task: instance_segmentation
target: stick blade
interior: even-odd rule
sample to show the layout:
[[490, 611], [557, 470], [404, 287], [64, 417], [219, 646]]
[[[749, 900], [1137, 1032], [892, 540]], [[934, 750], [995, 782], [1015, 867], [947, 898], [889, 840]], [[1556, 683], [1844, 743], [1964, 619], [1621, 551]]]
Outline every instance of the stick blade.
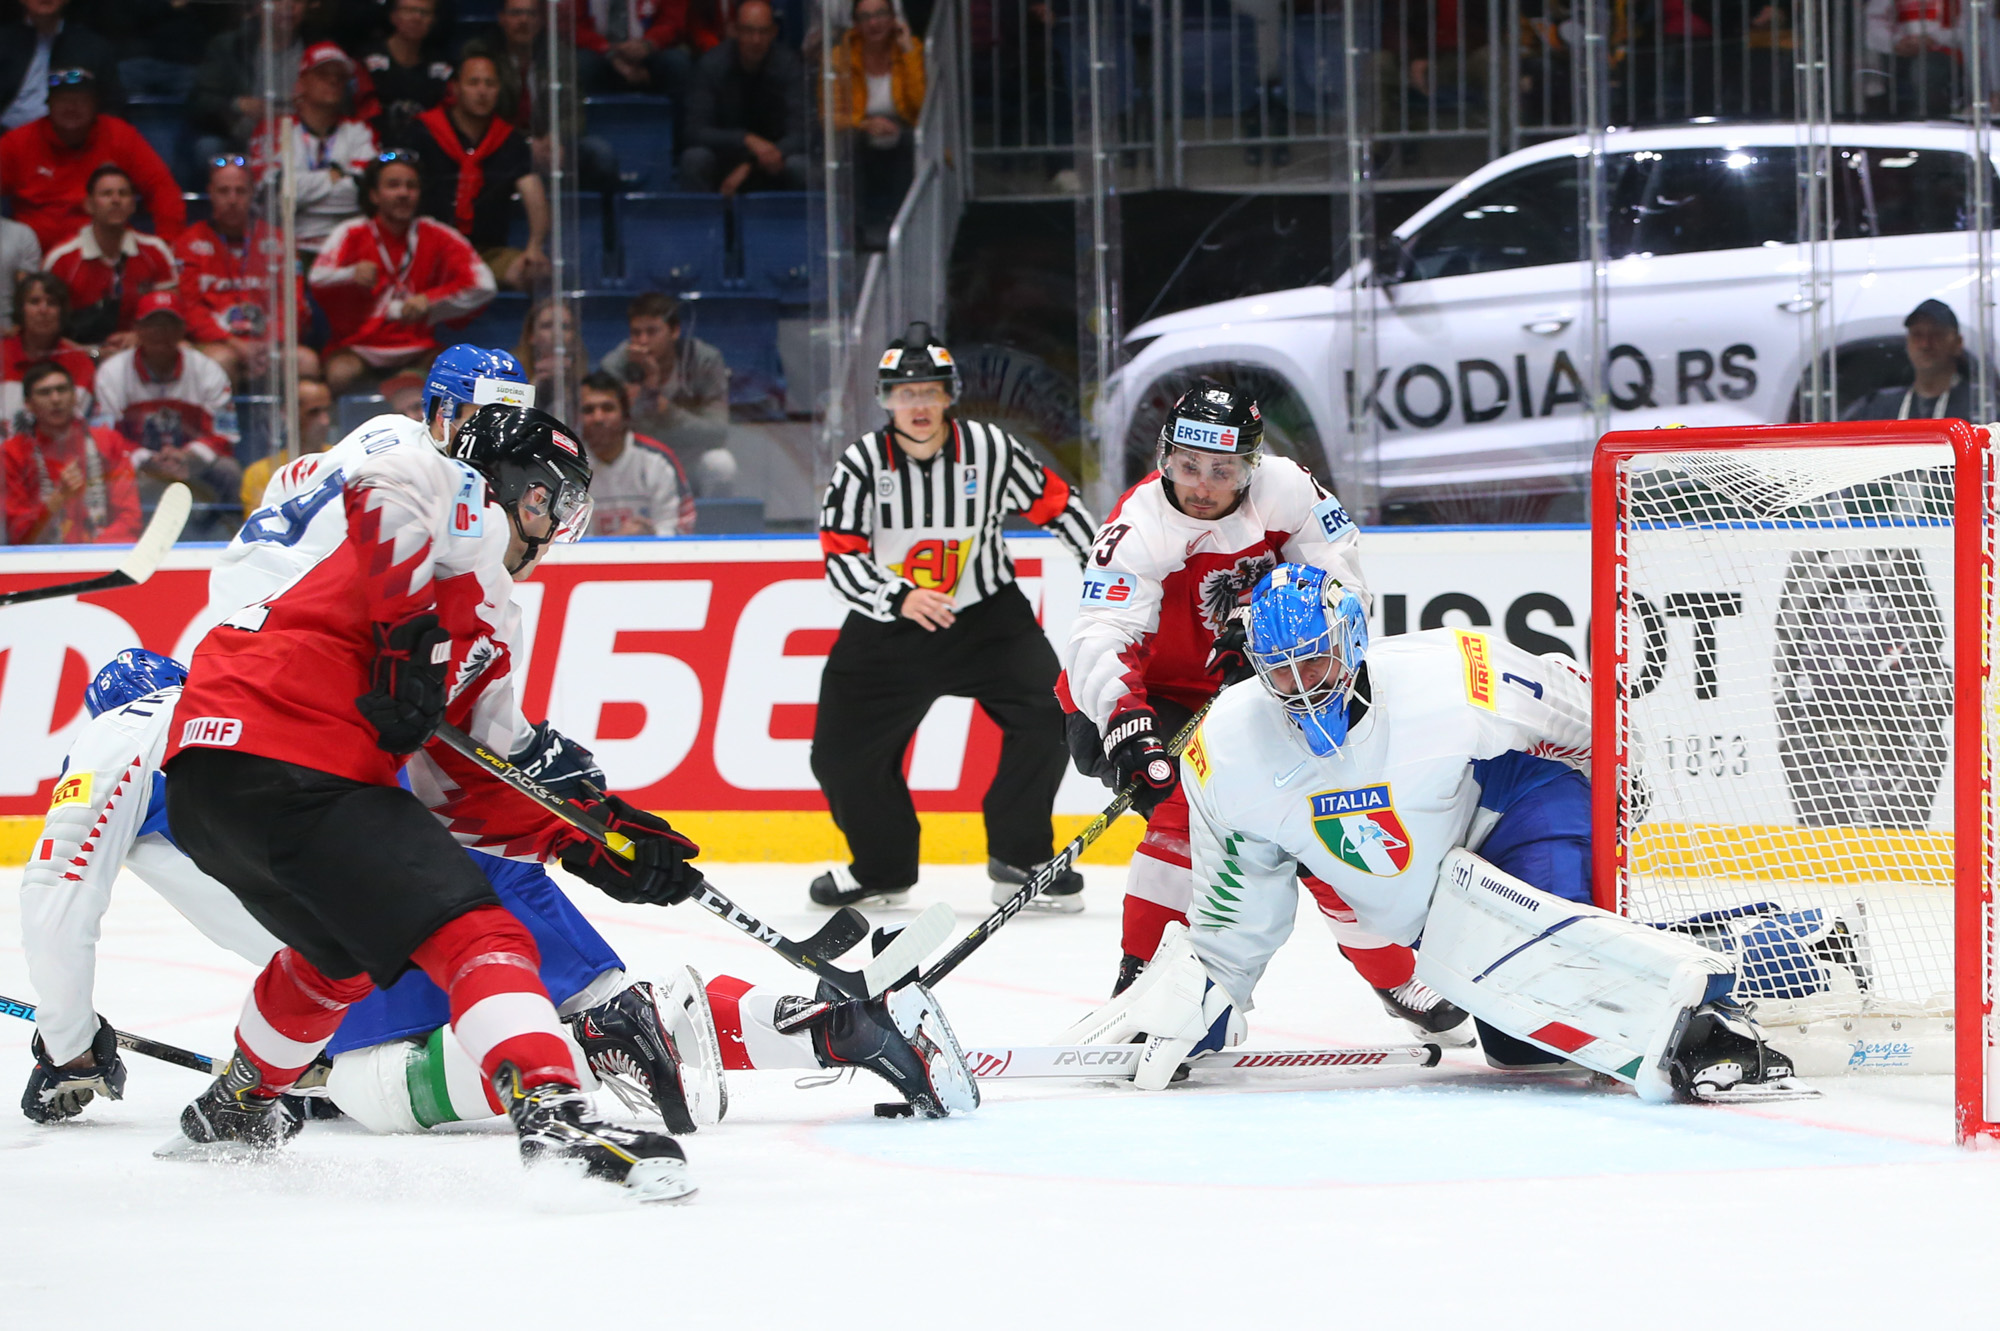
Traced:
[[159, 499], [152, 519], [131, 550], [116, 568], [135, 585], [147, 581], [179, 538], [192, 511], [192, 494], [185, 484], [177, 482], [168, 486]]
[[819, 960], [830, 961], [843, 955], [868, 936], [871, 927], [867, 918], [852, 906], [841, 907], [818, 931], [799, 944], [801, 951]]
[[956, 914], [948, 904], [940, 902], [932, 905], [899, 932], [886, 948], [861, 970], [870, 998], [876, 997], [917, 967], [956, 930]]

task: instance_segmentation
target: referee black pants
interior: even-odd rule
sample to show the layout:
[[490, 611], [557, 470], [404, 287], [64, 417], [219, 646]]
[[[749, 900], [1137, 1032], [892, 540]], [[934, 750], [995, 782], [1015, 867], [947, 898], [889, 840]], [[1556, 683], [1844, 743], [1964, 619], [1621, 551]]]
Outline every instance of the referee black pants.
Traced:
[[932, 632], [905, 618], [886, 623], [850, 613], [830, 654], [821, 682], [811, 762], [834, 819], [853, 852], [852, 871], [861, 886], [884, 891], [913, 885], [918, 877], [920, 826], [902, 769], [907, 746], [932, 704], [941, 696], [971, 697], [1004, 732], [997, 772], [982, 802], [989, 855], [1021, 868], [1053, 856], [1052, 805], [1066, 765], [1062, 714], [1053, 692], [1059, 671], [1057, 659], [1023, 594], [1013, 585], [960, 611], [953, 626]]

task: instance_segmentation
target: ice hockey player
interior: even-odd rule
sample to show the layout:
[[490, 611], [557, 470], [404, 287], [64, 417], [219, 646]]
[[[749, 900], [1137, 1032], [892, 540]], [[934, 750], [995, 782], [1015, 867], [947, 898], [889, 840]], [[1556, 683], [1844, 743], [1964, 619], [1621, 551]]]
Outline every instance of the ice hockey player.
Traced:
[[[902, 898], [918, 879], [920, 825], [901, 766], [911, 737], [935, 700], [945, 695], [975, 698], [1003, 732], [998, 768], [983, 800], [993, 900], [1005, 902], [1054, 851], [1051, 810], [1063, 773], [1062, 719], [1052, 694], [1059, 667], [1031, 606], [1018, 588], [1002, 528], [1011, 513], [1050, 530], [1080, 562], [1088, 553], [1092, 520], [1071, 488], [1007, 431], [953, 413], [962, 383], [950, 351], [919, 321], [885, 349], [877, 368], [877, 397], [890, 422], [851, 444], [838, 460], [821, 506], [820, 535], [829, 589], [850, 608], [823, 672], [810, 763], [854, 860], [814, 880], [808, 891], [815, 904], [838, 907], [873, 897]], [[1081, 911], [1082, 876], [1070, 869], [1042, 894], [1042, 909]]]
[[1232, 689], [1219, 698], [1183, 758], [1197, 894], [1191, 927], [1172, 924], [1140, 980], [1072, 1030], [1071, 1038], [1109, 1043], [1150, 1036], [1135, 1084], [1158, 1089], [1191, 1054], [1240, 1040], [1256, 982], [1292, 927], [1300, 868], [1337, 891], [1367, 931], [1419, 948], [1417, 974], [1446, 998], [1475, 1014], [1490, 1062], [1570, 1059], [1660, 1100], [1785, 1090], [1791, 1070], [1727, 997], [1733, 978], [1729, 960], [1688, 940], [1590, 906], [1589, 787], [1580, 770], [1591, 744], [1588, 679], [1564, 656], [1537, 657], [1475, 631], [1442, 628], [1370, 644], [1361, 599], [1320, 569], [1285, 563], [1260, 581], [1250, 607], [1247, 651], [1263, 687]]
[[[1072, 755], [1080, 770], [1115, 787], [1140, 778], [1135, 807], [1149, 822], [1127, 875], [1121, 962], [1113, 994], [1133, 982], [1170, 922], [1184, 922], [1194, 886], [1188, 860], [1186, 804], [1175, 765], [1164, 757], [1167, 740], [1218, 689], [1250, 678], [1241, 609], [1253, 585], [1281, 559], [1319, 567], [1367, 601], [1359, 560], [1359, 531], [1340, 502], [1295, 462], [1264, 459], [1262, 414], [1253, 398], [1207, 381], [1182, 394], [1158, 438], [1158, 470], [1126, 493], [1099, 534], [1090, 558], [1060, 686]], [[1360, 929], [1335, 893], [1315, 887], [1316, 898], [1344, 953], [1391, 1011], [1431, 1039], [1463, 1023], [1463, 1015], [1413, 979], [1414, 955]]]

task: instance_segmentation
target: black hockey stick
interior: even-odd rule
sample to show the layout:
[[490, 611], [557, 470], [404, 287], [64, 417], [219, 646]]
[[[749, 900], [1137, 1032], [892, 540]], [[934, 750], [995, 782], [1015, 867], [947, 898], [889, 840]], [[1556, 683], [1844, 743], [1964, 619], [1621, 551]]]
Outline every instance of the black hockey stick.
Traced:
[[[1130, 807], [1139, 786], [1136, 780], [1120, 789], [1111, 803], [1031, 879], [972, 930], [921, 977], [925, 987], [935, 986], [1012, 918], [1020, 913], [1032, 898], [1047, 888], [1062, 872], [1066, 871], [1095, 840]], [[1172, 738], [1168, 746], [1169, 755], [1178, 757], [1193, 737], [1214, 700], [1213, 695]]]
[[163, 492], [147, 527], [112, 573], [81, 581], [33, 588], [0, 594], [0, 606], [113, 590], [146, 582], [181, 535], [192, 506], [191, 492], [186, 485], [175, 482]]
[[[186, 1068], [214, 1075], [220, 1075], [227, 1060], [219, 1060], [144, 1037], [114, 1030], [115, 1041], [120, 1047]], [[0, 1014], [18, 1017], [31, 1022], [36, 1019], [37, 1009], [34, 1005], [0, 995]]]
[[[950, 907], [935, 905], [899, 934], [893, 943], [858, 973], [829, 964], [869, 935], [867, 918], [852, 907], [842, 907], [820, 930], [799, 943], [745, 912], [703, 878], [691, 898], [723, 920], [853, 998], [873, 998], [919, 964], [952, 928]], [[539, 784], [506, 758], [491, 751], [454, 726], [441, 724], [436, 737], [460, 754], [477, 763], [519, 793], [621, 857], [632, 859], [635, 847], [629, 838], [617, 833]]]

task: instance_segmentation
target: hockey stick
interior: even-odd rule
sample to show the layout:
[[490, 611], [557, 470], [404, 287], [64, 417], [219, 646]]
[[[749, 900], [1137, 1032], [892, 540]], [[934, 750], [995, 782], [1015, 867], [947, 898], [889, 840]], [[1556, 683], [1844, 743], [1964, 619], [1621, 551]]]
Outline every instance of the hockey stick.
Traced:
[[[868, 919], [851, 907], [842, 907], [819, 931], [798, 943], [746, 913], [703, 878], [691, 899], [735, 928], [854, 998], [873, 998], [917, 966], [950, 932], [956, 920], [949, 907], [938, 902], [900, 932], [894, 941], [858, 973], [829, 964], [869, 935]], [[441, 724], [436, 736], [457, 752], [485, 768], [505, 784], [616, 854], [628, 860], [636, 853], [633, 842], [549, 791], [504, 757], [486, 748], [456, 727]]]
[[191, 492], [185, 484], [175, 482], [163, 492], [147, 527], [112, 573], [81, 581], [34, 588], [0, 594], [0, 606], [10, 605], [111, 590], [147, 582], [181, 534], [192, 507]]
[[[1066, 871], [1095, 840], [1130, 807], [1139, 785], [1136, 780], [1120, 789], [1111, 803], [1031, 879], [970, 932], [921, 977], [925, 987], [934, 987], [1038, 895]], [[1169, 756], [1178, 757], [1193, 737], [1218, 693], [1205, 702], [1172, 738], [1168, 746]]]
[[[186, 1068], [214, 1075], [220, 1075], [226, 1062], [126, 1032], [114, 1030], [115, 1041], [120, 1047]], [[0, 1013], [33, 1022], [36, 1018], [38, 1008], [22, 1001], [0, 996]]]
[[[972, 1049], [965, 1051], [969, 1069], [980, 1079], [1011, 1079], [1063, 1077], [1130, 1080], [1134, 1076], [1147, 1046], [1138, 1044], [1093, 1045]], [[1401, 1066], [1434, 1067], [1443, 1053], [1439, 1045], [1429, 1043], [1353, 1049], [1260, 1050], [1230, 1049], [1197, 1056], [1188, 1065], [1195, 1069], [1300, 1069], [1362, 1071]]]

